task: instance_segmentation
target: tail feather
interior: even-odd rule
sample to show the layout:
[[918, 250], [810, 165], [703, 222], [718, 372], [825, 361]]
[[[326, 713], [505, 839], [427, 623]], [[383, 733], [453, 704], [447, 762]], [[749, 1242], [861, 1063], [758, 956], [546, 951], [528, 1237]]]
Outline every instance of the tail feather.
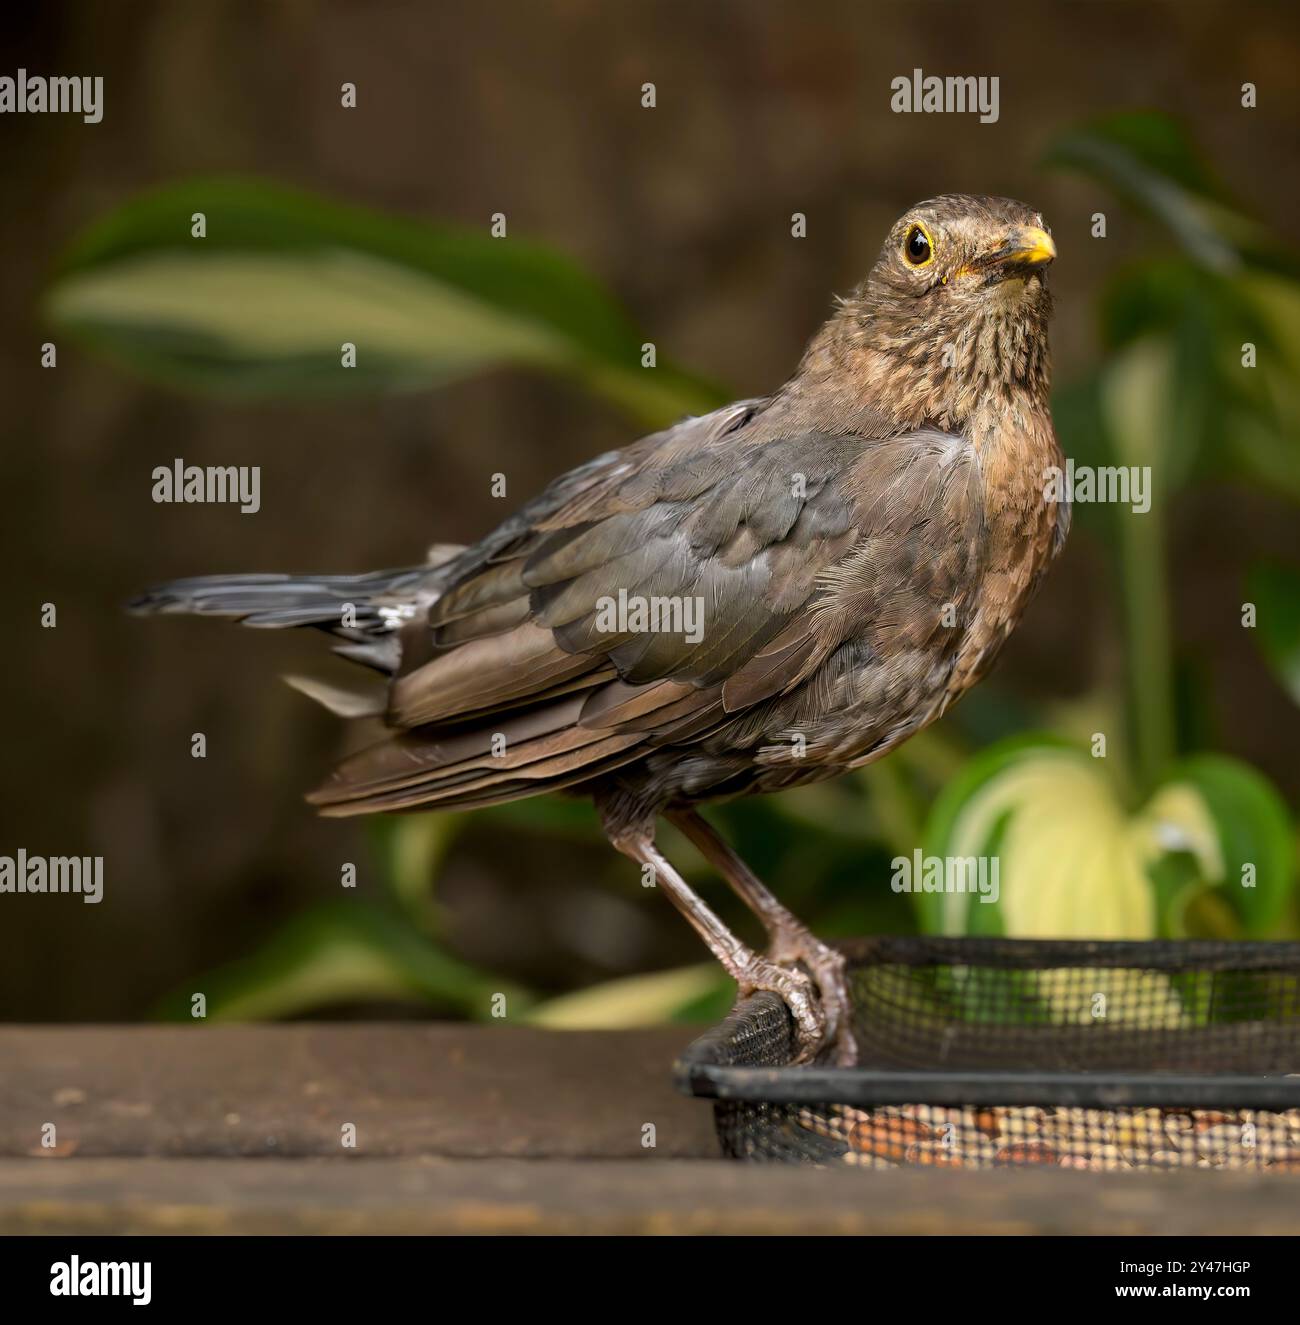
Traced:
[[413, 606], [414, 592], [427, 567], [350, 576], [321, 576], [301, 577], [279, 574], [253, 574], [182, 579], [151, 588], [129, 603], [128, 610], [137, 615], [170, 614], [209, 615], [236, 619], [249, 626], [275, 628], [314, 626], [344, 630], [348, 639], [391, 629], [401, 620], [404, 591]]
[[400, 652], [395, 632], [437, 596], [443, 568], [465, 549], [454, 545], [433, 545], [424, 565], [353, 575], [297, 575], [261, 573], [184, 578], [153, 587], [129, 602], [126, 609], [136, 615], [184, 614], [222, 617], [256, 628], [316, 627], [347, 641], [335, 651], [367, 665], [390, 671], [395, 670]]
[[[237, 619], [248, 625], [276, 628], [315, 625], [328, 627], [341, 618], [343, 605], [350, 604], [356, 609], [358, 624], [354, 629], [365, 635], [367, 626], [385, 631], [394, 629], [394, 610], [420, 599], [429, 600], [443, 576], [438, 572], [467, 549], [460, 545], [436, 544], [429, 547], [423, 565], [353, 575], [294, 575], [275, 573], [253, 573], [182, 578], [149, 589], [127, 604], [127, 610], [138, 615], [169, 614], [212, 615]], [[359, 638], [351, 632], [346, 638]]]
[[[428, 612], [449, 586], [484, 562], [484, 550], [438, 547], [424, 565], [358, 575], [247, 574], [180, 579], [151, 588], [127, 605], [137, 615], [187, 614], [231, 619], [259, 628], [314, 627], [335, 636], [334, 653], [378, 670], [383, 676], [285, 676], [290, 686], [339, 716], [371, 726], [379, 718], [389, 729], [383, 739], [350, 757], [308, 798], [324, 815], [341, 816], [377, 812], [490, 805], [578, 784], [635, 760], [648, 735], [643, 730], [615, 731], [580, 722], [591, 689], [616, 678], [612, 666], [557, 650], [547, 631], [540, 657], [527, 630], [509, 666], [487, 656], [524, 627], [485, 643], [487, 636], [471, 634], [440, 656], [460, 658], [449, 674], [431, 679], [427, 669], [439, 666]], [[425, 671], [420, 707], [408, 713], [391, 701], [402, 675]], [[460, 685], [463, 703], [445, 704], [437, 698], [448, 685]], [[475, 674], [475, 663], [493, 661], [495, 668]]]
[[311, 699], [339, 717], [350, 719], [383, 716], [387, 705], [387, 685], [378, 678], [363, 681], [361, 673], [357, 673], [357, 680], [345, 682], [294, 674], [284, 675], [282, 679], [293, 689]]

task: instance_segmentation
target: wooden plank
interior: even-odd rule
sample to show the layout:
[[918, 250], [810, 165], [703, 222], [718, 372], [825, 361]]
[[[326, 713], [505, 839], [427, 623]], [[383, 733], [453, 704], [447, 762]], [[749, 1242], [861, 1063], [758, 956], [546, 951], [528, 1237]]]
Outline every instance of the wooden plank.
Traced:
[[41, 1144], [41, 1128], [54, 1122], [59, 1156], [339, 1156], [345, 1123], [356, 1127], [357, 1152], [369, 1156], [491, 1156], [607, 1158], [640, 1156], [645, 1124], [653, 1124], [658, 1155], [717, 1157], [710, 1105], [679, 1096], [671, 1087], [671, 1061], [694, 1033], [688, 1028], [625, 1032], [550, 1032], [527, 1028], [430, 1023], [301, 1024], [267, 1026], [13, 1027], [0, 1029], [0, 1156], [49, 1156]]
[[[599, 1034], [545, 1032], [526, 1028], [410, 1024], [88, 1028], [55, 1026], [0, 1029], [0, 1232], [184, 1232], [1067, 1233], [1300, 1233], [1300, 1208], [1293, 1177], [1199, 1170], [1158, 1174], [1091, 1174], [1047, 1168], [996, 1172], [820, 1170], [719, 1161], [710, 1106], [672, 1092], [669, 1064], [692, 1033], [685, 1029]], [[41, 1147], [41, 1128], [54, 1122], [56, 1148]], [[356, 1126], [356, 1148], [344, 1147], [342, 1128]], [[642, 1145], [651, 1122], [655, 1146]]]
[[1187, 1171], [1156, 1176], [1031, 1170], [984, 1173], [824, 1170], [657, 1157], [648, 1152], [641, 1160], [573, 1161], [370, 1159], [325, 1160], [77, 1159], [59, 1163], [0, 1160], [0, 1233], [285, 1233], [956, 1234], [1300, 1234], [1300, 1207], [1291, 1181], [1239, 1173]]

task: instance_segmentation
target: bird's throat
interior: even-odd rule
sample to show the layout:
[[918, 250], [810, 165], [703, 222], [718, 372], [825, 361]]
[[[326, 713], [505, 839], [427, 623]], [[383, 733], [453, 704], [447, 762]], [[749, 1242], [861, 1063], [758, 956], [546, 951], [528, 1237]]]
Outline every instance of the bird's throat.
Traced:
[[[973, 434], [977, 420], [991, 411], [1046, 410], [1050, 384], [1046, 294], [1040, 290], [1034, 299], [999, 288], [996, 295], [959, 312], [949, 309], [940, 317], [907, 322], [865, 310], [859, 303], [847, 302], [810, 342], [794, 382], [814, 389], [806, 394], [823, 397], [828, 392], [840, 397], [850, 392], [901, 431], [930, 426], [965, 435]], [[1025, 288], [1023, 280], [1001, 284]]]

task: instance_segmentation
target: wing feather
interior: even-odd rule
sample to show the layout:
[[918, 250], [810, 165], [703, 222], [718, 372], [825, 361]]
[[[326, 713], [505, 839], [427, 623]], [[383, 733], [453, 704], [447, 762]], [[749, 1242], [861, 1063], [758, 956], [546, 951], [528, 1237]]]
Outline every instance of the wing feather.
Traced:
[[[443, 591], [428, 607], [427, 621], [403, 628], [404, 663], [391, 687], [387, 716], [395, 734], [345, 761], [312, 798], [329, 813], [485, 804], [580, 783], [644, 757], [654, 748], [734, 727], [734, 740], [762, 741], [765, 707], [805, 687], [813, 702], [843, 695], [850, 656], [870, 659], [872, 646], [855, 638], [867, 626], [913, 630], [947, 580], [921, 564], [936, 541], [953, 541], [970, 521], [975, 461], [963, 442], [932, 431], [882, 439], [764, 428], [762, 403], [744, 403], [692, 420], [566, 475], [487, 538], [448, 563]], [[681, 615], [656, 632], [609, 617], [621, 594], [627, 599], [698, 602], [702, 613], [693, 630]]]

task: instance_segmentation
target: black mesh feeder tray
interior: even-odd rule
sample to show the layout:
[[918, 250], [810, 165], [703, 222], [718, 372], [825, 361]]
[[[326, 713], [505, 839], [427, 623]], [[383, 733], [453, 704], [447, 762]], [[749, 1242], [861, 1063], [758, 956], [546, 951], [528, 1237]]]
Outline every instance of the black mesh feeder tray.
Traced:
[[1091, 1170], [1225, 1168], [1300, 1173], [1300, 943], [1193, 941], [1113, 942], [874, 938], [845, 943], [859, 1062], [856, 1067], [792, 1066], [795, 1028], [784, 1004], [776, 995], [755, 995], [689, 1047], [675, 1066], [678, 1085], [683, 1092], [713, 1100], [722, 1148], [732, 1158], [869, 1167], [934, 1166], [976, 1169], [1034, 1164]]

